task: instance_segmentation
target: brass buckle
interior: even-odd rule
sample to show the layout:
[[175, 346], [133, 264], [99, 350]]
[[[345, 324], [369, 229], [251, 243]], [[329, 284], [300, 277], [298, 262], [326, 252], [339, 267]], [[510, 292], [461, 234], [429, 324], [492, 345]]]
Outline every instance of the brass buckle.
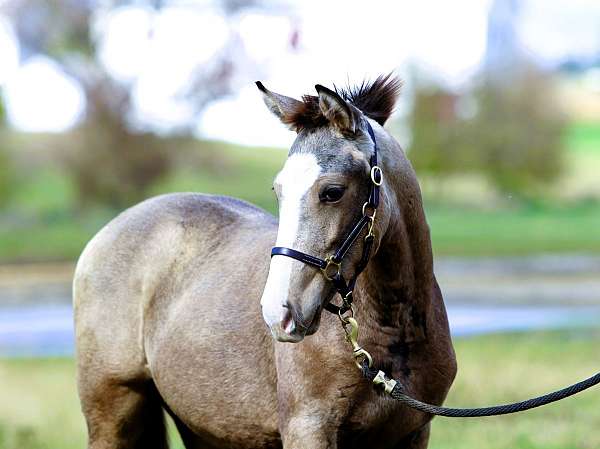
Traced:
[[373, 221], [375, 219], [377, 210], [376, 208], [369, 204], [369, 202], [365, 202], [363, 205], [362, 210], [362, 214], [367, 217]]
[[[341, 269], [341, 262], [336, 262], [333, 260], [333, 256], [329, 256], [325, 259], [326, 265], [324, 268], [320, 269], [327, 280], [331, 281], [333, 280], [335, 276], [339, 274]], [[335, 272], [331, 272], [331, 267], [335, 267]]]
[[[378, 166], [376, 165], [371, 168], [370, 175], [372, 181], [374, 185], [379, 186], [381, 186], [383, 179], [383, 174], [382, 169]], [[376, 173], [379, 173], [379, 181], [376, 180]]]
[[368, 238], [373, 238], [375, 237], [374, 228], [374, 220], [375, 219], [371, 218], [368, 225], [368, 232], [366, 236], [365, 235], [365, 240], [370, 239]]
[[374, 224], [376, 216], [377, 209], [372, 206], [367, 202], [364, 202], [362, 210], [363, 216], [367, 217], [369, 220], [368, 228], [368, 232], [364, 239], [366, 239], [371, 237], [375, 237], [374, 230]]

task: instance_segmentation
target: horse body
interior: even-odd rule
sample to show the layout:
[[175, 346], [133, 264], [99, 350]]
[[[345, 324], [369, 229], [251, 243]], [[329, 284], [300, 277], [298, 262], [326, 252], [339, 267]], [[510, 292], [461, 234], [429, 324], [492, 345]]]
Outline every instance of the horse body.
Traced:
[[[106, 226], [87, 246], [78, 263], [74, 283], [79, 392], [88, 427], [90, 449], [167, 447], [163, 409], [173, 417], [187, 448], [426, 448], [430, 417], [403, 407], [374, 390], [357, 370], [336, 316], [317, 312], [308, 325], [298, 326], [309, 337], [295, 344], [273, 341], [282, 328], [266, 328], [259, 303], [265, 284], [272, 281], [273, 267], [268, 254], [278, 235], [278, 223], [271, 215], [244, 202], [229, 198], [195, 194], [174, 194], [154, 198], [129, 209]], [[377, 251], [355, 287], [356, 320], [360, 323], [360, 341], [381, 368], [402, 382], [406, 390], [422, 400], [441, 404], [455, 375], [456, 367], [442, 298], [433, 274], [429, 233], [423, 214], [418, 186], [409, 165], [394, 141], [380, 127], [376, 130], [384, 148], [383, 160], [388, 176], [382, 210]], [[302, 291], [312, 292], [320, 280], [310, 267], [293, 267], [306, 278]], [[334, 295], [330, 289], [318, 293], [320, 307]]]

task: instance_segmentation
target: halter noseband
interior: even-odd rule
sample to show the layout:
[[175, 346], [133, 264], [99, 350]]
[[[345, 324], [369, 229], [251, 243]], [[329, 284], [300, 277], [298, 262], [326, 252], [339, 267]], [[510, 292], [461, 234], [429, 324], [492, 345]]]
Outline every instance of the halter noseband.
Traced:
[[[370, 159], [370, 174], [371, 186], [368, 199], [362, 206], [362, 216], [356, 223], [351, 231], [334, 254], [324, 259], [301, 252], [291, 248], [283, 247], [272, 247], [271, 257], [278, 255], [290, 257], [321, 270], [326, 279], [332, 282], [343, 301], [342, 306], [337, 306], [329, 302], [323, 307], [329, 312], [340, 315], [351, 309], [353, 290], [359, 275], [365, 269], [369, 259], [375, 236], [373, 230], [377, 208], [379, 204], [379, 191], [383, 178], [382, 170], [377, 164], [378, 148], [374, 132], [370, 123], [366, 120], [367, 130], [374, 146], [373, 154]], [[344, 257], [368, 224], [368, 232], [364, 239], [363, 252], [353, 277], [347, 283], [341, 273], [341, 264]]]

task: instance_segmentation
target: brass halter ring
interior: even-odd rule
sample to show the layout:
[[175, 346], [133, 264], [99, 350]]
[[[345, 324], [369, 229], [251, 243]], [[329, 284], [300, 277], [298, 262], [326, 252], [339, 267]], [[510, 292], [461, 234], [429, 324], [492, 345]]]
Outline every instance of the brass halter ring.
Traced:
[[375, 238], [374, 225], [374, 219], [371, 219], [368, 225], [368, 231], [366, 237], [365, 235], [365, 240], [369, 239], [370, 238]]
[[[336, 262], [333, 260], [333, 256], [328, 256], [325, 260], [326, 266], [323, 268], [321, 270], [324, 276], [328, 281], [332, 281], [336, 275], [340, 274], [341, 268], [341, 262]], [[331, 272], [331, 267], [335, 267], [335, 272]]]
[[[383, 174], [382, 169], [378, 166], [376, 165], [371, 168], [370, 175], [372, 181], [374, 185], [379, 186], [381, 186], [383, 179]], [[380, 174], [379, 175], [379, 180], [377, 181], [376, 173]]]
[[368, 228], [368, 232], [366, 238], [375, 237], [374, 230], [374, 226], [377, 210], [376, 208], [375, 208], [367, 202], [365, 202], [362, 209], [363, 216], [367, 217], [369, 219]]

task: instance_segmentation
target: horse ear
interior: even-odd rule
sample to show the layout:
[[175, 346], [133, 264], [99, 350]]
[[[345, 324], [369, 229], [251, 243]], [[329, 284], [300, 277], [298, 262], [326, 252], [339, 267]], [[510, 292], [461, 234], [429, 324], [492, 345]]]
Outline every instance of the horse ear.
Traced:
[[264, 86], [260, 81], [256, 81], [256, 85], [263, 95], [263, 100], [270, 111], [284, 123], [288, 124], [285, 117], [288, 117], [302, 106], [302, 102], [290, 97], [284, 96], [268, 90]]
[[316, 85], [315, 88], [317, 90], [319, 99], [319, 107], [322, 113], [327, 119], [331, 123], [342, 131], [354, 133], [358, 125], [359, 111], [346, 101], [336, 92], [321, 85]]

